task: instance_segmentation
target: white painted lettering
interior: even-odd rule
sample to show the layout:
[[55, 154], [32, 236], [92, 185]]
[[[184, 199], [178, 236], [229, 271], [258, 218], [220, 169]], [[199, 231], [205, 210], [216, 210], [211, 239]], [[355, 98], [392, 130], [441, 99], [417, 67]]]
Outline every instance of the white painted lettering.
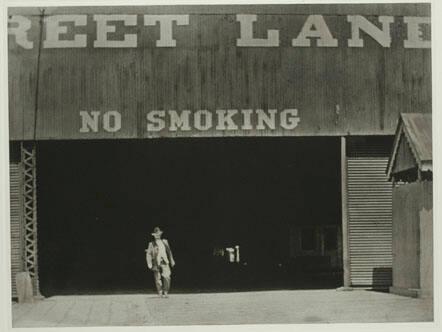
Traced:
[[281, 127], [288, 130], [292, 130], [297, 127], [298, 123], [299, 123], [300, 119], [297, 115], [298, 115], [298, 110], [296, 109], [286, 109], [281, 112], [280, 117], [280, 123]]
[[[210, 129], [212, 126], [212, 113], [206, 110], [200, 110], [194, 113], [194, 125], [196, 129], [204, 131]], [[203, 119], [202, 121], [203, 115], [205, 119], [204, 122], [205, 123], [203, 126]]]
[[245, 130], [249, 130], [253, 129], [251, 122], [251, 115], [253, 114], [253, 110], [251, 109], [243, 109], [241, 112], [243, 116], [243, 124], [241, 127], [241, 129]]
[[169, 110], [170, 125], [169, 130], [172, 131], [177, 131], [179, 127], [182, 131], [190, 131], [191, 129], [189, 123], [189, 117], [191, 113], [189, 110], [183, 110], [180, 115], [174, 110]]
[[431, 40], [424, 40], [423, 37], [422, 25], [430, 25], [430, 17], [404, 17], [404, 21], [407, 25], [407, 38], [404, 42], [404, 48], [431, 48]]
[[110, 132], [116, 132], [120, 130], [121, 128], [121, 115], [119, 112], [115, 111], [109, 111], [105, 113], [104, 112], [103, 121], [103, 127], [105, 131]]
[[14, 27], [8, 27], [8, 35], [14, 35], [16, 43], [25, 49], [33, 49], [33, 42], [28, 40], [28, 36], [27, 32], [31, 27], [31, 21], [25, 17], [17, 15], [9, 17], [8, 23], [17, 25]]
[[302, 29], [297, 38], [292, 40], [292, 46], [297, 47], [311, 47], [311, 42], [310, 38], [317, 38], [316, 42], [318, 47], [338, 47], [338, 40], [333, 37], [322, 15], [310, 15], [304, 24]]
[[234, 115], [238, 113], [238, 110], [234, 109], [233, 109], [226, 110], [216, 110], [216, 112], [218, 116], [218, 123], [216, 127], [217, 130], [236, 130], [239, 128], [238, 127], [235, 123], [232, 118]]
[[82, 124], [80, 131], [82, 133], [94, 132], [98, 132], [99, 119], [100, 113], [99, 111], [93, 111], [89, 113], [90, 112], [84, 111], [80, 111], [79, 113], [81, 118]]
[[49, 16], [45, 18], [46, 28], [46, 38], [43, 43], [43, 48], [79, 48], [87, 46], [87, 35], [83, 34], [79, 35], [75, 35], [73, 40], [60, 40], [60, 35], [67, 33], [67, 26], [63, 25], [60, 25], [60, 23], [73, 22], [75, 26], [87, 26], [87, 15], [55, 15], [53, 16]]
[[273, 130], [276, 128], [275, 121], [275, 116], [278, 110], [274, 109], [270, 109], [268, 110], [268, 114], [261, 109], [257, 109], [256, 111], [257, 117], [258, 115], [256, 129], [261, 130], [263, 130], [267, 128]]
[[253, 15], [237, 14], [236, 19], [240, 24], [240, 37], [236, 41], [236, 45], [239, 47], [279, 47], [279, 30], [267, 30], [267, 38], [253, 38], [253, 22], [257, 21], [257, 15]]
[[155, 110], [148, 113], [147, 114], [147, 120], [148, 122], [147, 127], [147, 131], [154, 132], [156, 132], [160, 131], [165, 128], [165, 121], [164, 119], [165, 115], [165, 111], [163, 110]]
[[177, 25], [189, 25], [189, 15], [144, 15], [144, 24], [147, 26], [155, 26], [159, 21], [160, 29], [160, 39], [156, 41], [156, 47], [176, 47], [176, 41], [173, 37], [173, 27], [172, 25], [175, 20]]
[[123, 21], [125, 26], [136, 26], [137, 22], [137, 15], [94, 15], [94, 19], [97, 25], [97, 38], [94, 42], [94, 47], [99, 48], [126, 48], [137, 47], [137, 34], [124, 34], [124, 40], [108, 40], [108, 34], [116, 32], [116, 25], [108, 25], [109, 22], [119, 21]]
[[394, 22], [394, 17], [390, 16], [379, 16], [378, 19], [382, 25], [382, 29], [379, 28], [364, 17], [360, 15], [347, 15], [347, 21], [351, 23], [351, 39], [348, 40], [348, 47], [364, 47], [364, 42], [360, 35], [361, 30], [370, 36], [382, 46], [388, 48], [391, 44], [390, 28], [390, 24]]

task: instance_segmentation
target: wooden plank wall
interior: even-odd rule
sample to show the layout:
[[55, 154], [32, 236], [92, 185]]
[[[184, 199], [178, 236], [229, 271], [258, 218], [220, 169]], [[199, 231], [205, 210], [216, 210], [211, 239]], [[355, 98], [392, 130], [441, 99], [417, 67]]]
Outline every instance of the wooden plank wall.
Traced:
[[[174, 136], [262, 136], [361, 135], [394, 134], [399, 112], [431, 112], [431, 49], [404, 49], [403, 44], [406, 33], [403, 15], [429, 16], [429, 5], [402, 5], [344, 6], [305, 5], [285, 7], [233, 7], [164, 7], [48, 9], [46, 15], [53, 13], [67, 13], [88, 14], [88, 26], [76, 28], [78, 33], [88, 33], [88, 47], [76, 49], [41, 49], [38, 99], [36, 94], [38, 46], [40, 30], [39, 19], [35, 9], [14, 9], [11, 13], [27, 13], [32, 22], [29, 39], [34, 40], [34, 49], [26, 50], [17, 47], [14, 38], [9, 39], [9, 86], [11, 140], [46, 139], [144, 138], [149, 136], [146, 130], [146, 112], [153, 110], [194, 110], [205, 109], [213, 112], [217, 109], [276, 109], [295, 108], [299, 110], [300, 124], [293, 130], [207, 131], [171, 132], [166, 130], [150, 135], [155, 137]], [[138, 48], [97, 49], [92, 47], [96, 34], [92, 14], [105, 12], [132, 13], [171, 13], [190, 14], [188, 26], [174, 27], [175, 48], [157, 48], [154, 43], [159, 37], [159, 27], [143, 27], [143, 15], [138, 15], [138, 26], [121, 28], [115, 38], [122, 38], [122, 33], [137, 33]], [[384, 48], [364, 34], [364, 48], [348, 48], [347, 41], [351, 32], [345, 13], [363, 15], [376, 24], [379, 15], [395, 15], [395, 21], [392, 25], [392, 44], [390, 48]], [[312, 47], [291, 47], [291, 40], [298, 35], [309, 14], [321, 14], [340, 46], [334, 48], [319, 48], [313, 40]], [[280, 34], [280, 47], [241, 48], [235, 45], [240, 31], [235, 13], [258, 13], [258, 21], [255, 25], [255, 36], [263, 38], [269, 29], [278, 29]], [[81, 111], [103, 111], [116, 110], [122, 114], [122, 128], [118, 132], [80, 133], [81, 121], [79, 113]], [[66, 38], [72, 38], [72, 29]]]
[[380, 137], [354, 138], [348, 140], [347, 159], [348, 175], [347, 179], [348, 233], [348, 244], [350, 275], [350, 286], [361, 286], [379, 288], [388, 288], [392, 283], [392, 183], [388, 181], [385, 172], [392, 144], [391, 140]]
[[432, 235], [430, 230], [429, 234], [430, 238], [424, 238], [421, 244], [420, 215], [421, 211], [426, 210], [427, 212], [432, 210], [432, 182], [414, 182], [416, 183], [400, 184], [395, 186], [393, 190], [393, 256], [393, 286], [406, 289], [419, 289], [421, 286], [421, 254], [427, 254], [423, 261], [424, 265], [432, 262], [431, 254], [432, 250], [431, 246], [427, 248], [426, 244], [432, 242]]
[[17, 297], [17, 291], [15, 281], [15, 277], [18, 272], [22, 272], [24, 268], [23, 251], [24, 232], [23, 229], [23, 194], [21, 177], [21, 163], [13, 160], [10, 164], [10, 225], [11, 247], [11, 273], [12, 297]]

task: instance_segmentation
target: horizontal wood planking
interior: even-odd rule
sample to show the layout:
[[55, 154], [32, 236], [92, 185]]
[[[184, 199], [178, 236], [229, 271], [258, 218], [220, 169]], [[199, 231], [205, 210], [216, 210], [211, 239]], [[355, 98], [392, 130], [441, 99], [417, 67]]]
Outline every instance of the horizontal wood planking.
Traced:
[[388, 140], [361, 139], [360, 141], [350, 139], [347, 162], [348, 172], [347, 192], [348, 198], [348, 214], [349, 224], [348, 228], [351, 286], [363, 286], [386, 287], [391, 285], [392, 279], [392, 185], [387, 179], [385, 172], [388, 160], [388, 153], [390, 145]]
[[17, 291], [15, 283], [15, 277], [17, 273], [23, 271], [23, 238], [24, 236], [22, 226], [22, 215], [23, 211], [22, 200], [21, 173], [21, 164], [11, 162], [10, 165], [10, 225], [11, 247], [11, 274], [12, 294], [13, 298], [17, 296]]
[[[281, 46], [274, 48], [236, 48], [236, 40], [239, 36], [239, 27], [234, 14], [191, 14], [188, 26], [174, 27], [177, 48], [154, 48], [155, 42], [160, 36], [157, 28], [143, 26], [141, 15], [137, 27], [126, 27], [125, 32], [138, 34], [139, 47], [131, 49], [99, 49], [91, 47], [95, 36], [95, 24], [88, 13], [88, 27], [77, 27], [78, 33], [88, 33], [88, 47], [79, 49], [41, 49], [37, 119], [35, 115], [39, 24], [39, 16], [32, 16], [31, 40], [36, 44], [32, 50], [18, 49], [12, 37], [9, 42], [10, 122], [12, 140], [33, 139], [36, 122], [36, 139], [82, 139], [199, 136], [301, 136], [324, 135], [393, 135], [399, 112], [431, 112], [431, 61], [429, 49], [404, 49], [402, 43], [406, 33], [402, 17], [419, 7], [404, 7], [403, 12], [395, 7], [397, 16], [392, 27], [392, 48], [384, 48], [366, 35], [364, 48], [348, 48], [346, 42], [350, 35], [349, 23], [339, 13], [324, 17], [332, 33], [339, 41], [338, 48], [317, 48], [313, 39], [311, 48], [293, 48], [290, 40], [296, 37], [306, 19], [306, 14], [262, 14], [255, 25], [255, 36], [264, 37], [269, 29], [280, 29]], [[231, 109], [276, 109], [295, 108], [299, 109], [300, 123], [294, 130], [264, 130], [200, 131], [196, 130], [171, 132], [166, 130], [149, 134], [146, 130], [146, 112], [153, 110], [214, 110]], [[81, 121], [79, 113], [81, 111], [102, 111], [117, 110], [122, 114], [122, 128], [119, 132], [80, 133]], [[321, 13], [321, 7], [307, 7], [312, 14]], [[375, 22], [378, 18], [370, 15], [369, 19]], [[386, 15], [391, 9], [388, 5], [385, 9]], [[339, 10], [345, 13], [345, 6]]]

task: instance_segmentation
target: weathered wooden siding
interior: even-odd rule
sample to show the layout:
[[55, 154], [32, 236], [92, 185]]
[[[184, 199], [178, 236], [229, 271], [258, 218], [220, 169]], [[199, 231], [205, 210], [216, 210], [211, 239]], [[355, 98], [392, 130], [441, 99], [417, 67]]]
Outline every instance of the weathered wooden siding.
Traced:
[[348, 216], [348, 242], [350, 274], [350, 282], [352, 286], [369, 286], [383, 288], [391, 286], [392, 280], [392, 183], [388, 181], [385, 171], [392, 142], [381, 137], [372, 138], [356, 138], [348, 140], [347, 159], [348, 178], [347, 182]]
[[[391, 5], [341, 6], [305, 5], [304, 6], [238, 7], [147, 7], [52, 9], [48, 8], [46, 14], [67, 13], [88, 14], [88, 27], [77, 27], [75, 31], [88, 34], [88, 47], [79, 49], [41, 49], [38, 99], [36, 95], [39, 32], [39, 18], [34, 9], [13, 9], [10, 13], [27, 13], [32, 19], [32, 36], [35, 46], [32, 50], [18, 49], [12, 37], [9, 42], [10, 122], [11, 140], [36, 139], [142, 138], [148, 136], [146, 129], [146, 112], [157, 109], [178, 111], [206, 109], [214, 113], [216, 109], [278, 109], [295, 108], [299, 110], [300, 123], [294, 130], [206, 131], [171, 132], [164, 130], [150, 135], [155, 136], [259, 136], [362, 135], [393, 134], [399, 112], [431, 112], [431, 66], [430, 49], [405, 49], [402, 44], [406, 33], [403, 15], [429, 16], [429, 5]], [[174, 27], [175, 48], [155, 48], [155, 42], [159, 37], [159, 27], [145, 27], [139, 14], [137, 27], [125, 27], [123, 32], [138, 34], [138, 47], [129, 49], [103, 49], [91, 48], [96, 32], [91, 13], [138, 13], [190, 13], [189, 26]], [[379, 15], [395, 15], [395, 21], [392, 25], [392, 44], [390, 48], [384, 48], [371, 38], [364, 35], [365, 45], [361, 48], [350, 48], [346, 45], [351, 30], [344, 14], [362, 14], [375, 23]], [[311, 48], [291, 47], [291, 40], [297, 36], [308, 14], [321, 14], [340, 46], [334, 48], [318, 48], [313, 40]], [[240, 30], [235, 14], [259, 13], [254, 36], [265, 37], [268, 29], [278, 29], [280, 33], [281, 47], [257, 48], [243, 48], [235, 46]], [[117, 132], [80, 133], [81, 121], [79, 111], [105, 111], [116, 110], [122, 114], [122, 128]]]
[[[424, 242], [421, 244], [421, 213], [432, 211], [433, 206], [432, 202], [433, 198], [432, 193], [432, 182], [418, 182], [394, 186], [393, 195], [393, 286], [398, 288], [411, 289], [417, 289], [421, 288], [430, 289], [432, 277], [429, 273], [421, 273], [421, 264], [432, 267], [432, 247], [431, 245], [433, 236], [431, 230], [427, 231], [428, 238], [423, 238]], [[422, 274], [423, 280], [420, 279]], [[424, 284], [422, 288], [422, 281]]]
[[20, 162], [15, 160], [10, 162], [9, 166], [10, 168], [10, 220], [11, 252], [11, 274], [12, 296], [17, 297], [17, 292], [15, 280], [16, 274], [24, 270], [24, 265], [23, 252], [24, 254], [23, 243], [24, 234], [23, 227], [23, 200], [22, 193], [23, 195], [22, 182], [22, 166]]
[[414, 156], [409, 144], [410, 144], [404, 133], [402, 133], [400, 140], [396, 158], [395, 164], [393, 168], [393, 172], [394, 174], [412, 169], [416, 169], [416, 175], [418, 166], [417, 161]]

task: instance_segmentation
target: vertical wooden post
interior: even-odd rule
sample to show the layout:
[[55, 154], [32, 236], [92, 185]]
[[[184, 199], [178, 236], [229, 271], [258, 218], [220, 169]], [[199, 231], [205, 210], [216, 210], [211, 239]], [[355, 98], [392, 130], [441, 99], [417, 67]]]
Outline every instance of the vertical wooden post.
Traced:
[[342, 223], [342, 239], [343, 261], [343, 271], [344, 269], [343, 281], [344, 287], [347, 288], [351, 287], [350, 272], [349, 246], [348, 231], [348, 215], [347, 192], [347, 168], [346, 145], [346, 139], [343, 135], [341, 138], [341, 189]]

